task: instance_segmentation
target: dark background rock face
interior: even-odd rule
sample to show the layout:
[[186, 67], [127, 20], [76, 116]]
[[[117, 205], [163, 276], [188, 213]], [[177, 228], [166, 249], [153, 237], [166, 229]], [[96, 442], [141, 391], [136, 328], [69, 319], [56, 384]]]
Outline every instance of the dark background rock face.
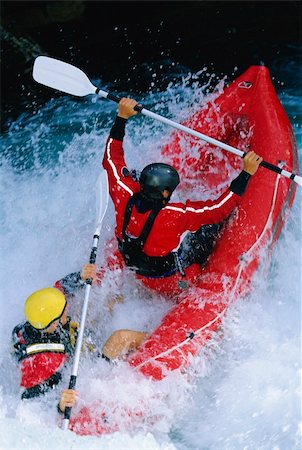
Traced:
[[217, 74], [230, 75], [237, 67], [239, 73], [247, 69], [250, 65], [263, 63], [269, 67], [276, 58], [290, 54], [292, 47], [301, 45], [301, 2], [293, 1], [186, 1], [149, 2], [133, 1], [35, 1], [29, 2], [1, 1], [1, 124], [5, 131], [7, 123], [23, 111], [59, 94], [38, 85], [32, 78], [32, 66], [36, 56], [45, 55], [64, 60], [84, 70], [90, 79], [97, 78], [116, 92], [125, 92], [130, 95], [141, 94], [150, 90], [163, 89], [169, 81], [184, 73], [195, 72], [205, 67]]

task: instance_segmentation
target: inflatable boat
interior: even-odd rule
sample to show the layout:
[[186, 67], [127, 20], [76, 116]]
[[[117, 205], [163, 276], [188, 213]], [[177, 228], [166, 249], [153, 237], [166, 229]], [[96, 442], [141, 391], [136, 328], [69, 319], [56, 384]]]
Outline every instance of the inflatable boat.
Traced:
[[[206, 266], [200, 266], [195, 288], [185, 293], [166, 315], [144, 344], [128, 357], [129, 367], [155, 382], [169, 376], [174, 370], [184, 373], [194, 359], [223, 328], [223, 320], [230, 305], [250, 292], [253, 276], [262, 261], [267, 259], [277, 240], [295, 197], [296, 186], [287, 178], [261, 167], [250, 180], [249, 186], [239, 206], [226, 223]], [[292, 127], [273, 87], [268, 69], [263, 66], [251, 66], [248, 70], [232, 82], [211, 101], [203, 105], [186, 121], [184, 125], [244, 151], [253, 150], [271, 163], [291, 172], [298, 173], [298, 154]], [[208, 193], [214, 198], [224, 191], [230, 183], [242, 169], [242, 160], [235, 155], [179, 131], [171, 133], [170, 141], [162, 149], [162, 160], [174, 166], [180, 173], [182, 181], [178, 189], [186, 193], [200, 185], [201, 192]], [[84, 408], [70, 422], [70, 428], [80, 434], [99, 434], [116, 430], [119, 426], [108, 423], [101, 409], [97, 412]]]

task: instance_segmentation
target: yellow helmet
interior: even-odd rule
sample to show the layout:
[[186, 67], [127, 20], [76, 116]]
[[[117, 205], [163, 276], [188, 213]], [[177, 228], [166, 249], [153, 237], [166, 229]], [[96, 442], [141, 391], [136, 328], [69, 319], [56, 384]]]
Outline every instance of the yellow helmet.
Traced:
[[64, 294], [56, 288], [49, 287], [49, 288], [40, 289], [31, 294], [26, 300], [24, 308], [25, 316], [27, 320], [34, 328], [42, 330], [49, 327], [52, 322], [60, 318], [65, 310], [66, 304], [66, 300]]

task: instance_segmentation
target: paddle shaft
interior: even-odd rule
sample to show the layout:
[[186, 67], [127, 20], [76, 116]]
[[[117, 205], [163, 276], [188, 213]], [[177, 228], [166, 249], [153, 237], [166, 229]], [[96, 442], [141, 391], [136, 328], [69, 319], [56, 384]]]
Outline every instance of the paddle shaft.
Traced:
[[[151, 118], [171, 126], [177, 129], [185, 132], [193, 136], [201, 139], [211, 144], [221, 148], [238, 156], [243, 157], [247, 154], [246, 153], [234, 147], [217, 140], [197, 131], [175, 122], [146, 109], [142, 105], [137, 105], [134, 109], [139, 112]], [[293, 173], [287, 171], [277, 166], [263, 160], [259, 165], [269, 170], [284, 176], [296, 182], [301, 185], [301, 177]], [[96, 88], [95, 93], [101, 97], [106, 98], [115, 102], [119, 103], [121, 99], [113, 94]]]
[[[93, 242], [90, 254], [89, 261], [90, 264], [95, 264], [100, 234], [103, 220], [107, 209], [109, 196], [107, 172], [101, 171], [98, 181], [99, 187], [97, 201], [99, 208], [99, 212], [97, 220], [97, 226], [93, 238]], [[90, 278], [85, 281], [85, 294], [77, 339], [76, 344], [72, 370], [69, 383], [69, 389], [75, 389], [76, 385], [79, 363], [82, 346], [84, 332], [91, 287], [93, 280]], [[64, 418], [62, 426], [64, 430], [68, 429], [71, 412], [72, 407], [66, 407], [64, 413]]]
[[[88, 306], [90, 291], [93, 280], [88, 278], [86, 281], [85, 296], [82, 310], [81, 319], [79, 326], [79, 332], [77, 338], [77, 340], [74, 357], [72, 371], [69, 383], [69, 389], [75, 389], [76, 385], [79, 363], [82, 345]], [[93, 237], [93, 245], [91, 251], [89, 260], [90, 264], [95, 264], [100, 231], [98, 227]], [[65, 431], [68, 427], [69, 421], [71, 413], [71, 407], [66, 407], [64, 413], [64, 418], [62, 427]]]

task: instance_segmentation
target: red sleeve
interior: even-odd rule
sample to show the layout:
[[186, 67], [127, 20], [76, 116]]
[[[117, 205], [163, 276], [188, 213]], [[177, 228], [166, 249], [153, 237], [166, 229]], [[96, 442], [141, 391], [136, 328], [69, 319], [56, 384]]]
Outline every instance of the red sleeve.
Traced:
[[128, 200], [134, 193], [138, 192], [140, 188], [139, 183], [135, 182], [132, 178], [129, 171], [126, 166], [124, 158], [123, 146], [123, 142], [109, 137], [107, 141], [103, 161], [103, 168], [107, 171], [109, 187], [109, 192], [114, 204], [116, 213], [117, 229], [120, 231], [125, 208]]
[[217, 200], [213, 201], [208, 201], [204, 202], [198, 201], [192, 201], [188, 200], [186, 203], [186, 229], [190, 231], [195, 232], [203, 225], [218, 223], [226, 219], [229, 215], [240, 202], [240, 197], [233, 192], [228, 189], [225, 193], [220, 196]]

